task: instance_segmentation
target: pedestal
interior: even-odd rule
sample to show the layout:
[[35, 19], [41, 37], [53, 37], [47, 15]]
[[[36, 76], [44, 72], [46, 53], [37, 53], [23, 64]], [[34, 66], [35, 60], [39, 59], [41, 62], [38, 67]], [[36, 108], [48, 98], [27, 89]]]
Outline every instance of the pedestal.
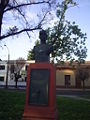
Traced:
[[30, 64], [28, 68], [27, 75], [27, 82], [26, 95], [26, 99], [25, 103], [24, 112], [22, 119], [23, 120], [57, 120], [58, 118], [58, 114], [56, 104], [56, 68], [53, 64], [47, 63], [32, 63], [34, 64]]

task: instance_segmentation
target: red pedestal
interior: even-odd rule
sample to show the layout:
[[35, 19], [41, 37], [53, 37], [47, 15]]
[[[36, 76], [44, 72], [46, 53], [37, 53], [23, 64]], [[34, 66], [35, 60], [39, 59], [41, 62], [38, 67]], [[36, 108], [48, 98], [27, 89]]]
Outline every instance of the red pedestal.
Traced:
[[[22, 119], [23, 120], [57, 120], [58, 118], [58, 113], [56, 105], [56, 68], [53, 64], [47, 63], [32, 63], [34, 64], [30, 64], [28, 68], [27, 75], [27, 82], [26, 95], [26, 99], [24, 109], [24, 113]], [[46, 105], [41, 105], [29, 104], [29, 97], [30, 81], [30, 71], [33, 69], [40, 69], [38, 70], [48, 69], [49, 71], [49, 79], [48, 84], [49, 82], [48, 97], [48, 104]]]

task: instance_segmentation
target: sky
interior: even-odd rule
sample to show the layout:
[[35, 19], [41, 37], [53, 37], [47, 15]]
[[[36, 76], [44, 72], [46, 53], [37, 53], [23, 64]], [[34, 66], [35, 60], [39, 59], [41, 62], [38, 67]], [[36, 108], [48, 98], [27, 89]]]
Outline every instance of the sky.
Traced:
[[[38, 34], [40, 33], [36, 32], [35, 33], [31, 33], [32, 35], [32, 36], [29, 40], [27, 36], [28, 35], [23, 34], [19, 36], [21, 37], [16, 37], [13, 39], [12, 37], [4, 40], [1, 43], [0, 41], [0, 46], [3, 46], [1, 47], [0, 48], [0, 58], [3, 60], [7, 60], [8, 58], [8, 54], [10, 54], [10, 60], [15, 60], [19, 58], [20, 57], [25, 58], [23, 59], [27, 59], [27, 55], [29, 50], [32, 48], [33, 48], [34, 44], [36, 39], [38, 39]], [[87, 56], [86, 60], [89, 61], [90, 59], [90, 32], [89, 34], [90, 28], [90, 12], [89, 14], [90, 10], [90, 0], [77, 0], [78, 5], [75, 7], [69, 8], [67, 12], [66, 13], [66, 19], [72, 22], [75, 21], [76, 24], [79, 25], [79, 29], [80, 27], [83, 33], [87, 33], [87, 37], [86, 44], [87, 50], [88, 48]], [[30, 13], [29, 14], [30, 16]], [[5, 45], [7, 46], [4, 46]]]

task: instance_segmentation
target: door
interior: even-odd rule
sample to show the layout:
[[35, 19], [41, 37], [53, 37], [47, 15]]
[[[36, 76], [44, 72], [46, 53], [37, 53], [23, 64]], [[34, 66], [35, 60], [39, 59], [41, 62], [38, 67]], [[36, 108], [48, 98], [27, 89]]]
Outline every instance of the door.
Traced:
[[65, 87], [69, 87], [70, 85], [70, 75], [65, 75]]

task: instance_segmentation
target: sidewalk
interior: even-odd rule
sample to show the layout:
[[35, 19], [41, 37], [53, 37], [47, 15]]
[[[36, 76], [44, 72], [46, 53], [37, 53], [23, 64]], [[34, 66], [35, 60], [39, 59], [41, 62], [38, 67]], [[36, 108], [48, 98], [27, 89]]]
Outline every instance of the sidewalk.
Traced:
[[66, 95], [56, 95], [59, 96], [68, 97], [73, 98], [78, 100], [82, 100], [90, 102], [90, 99], [85, 98], [78, 96]]
[[84, 88], [86, 89], [80, 88], [81, 89], [77, 88], [56, 88], [57, 91], [62, 91], [63, 90], [68, 91], [66, 90], [75, 91], [90, 91], [90, 89]]
[[[17, 88], [14, 86], [16, 86], [16, 82], [12, 80], [8, 81], [8, 86], [7, 84], [9, 90], [10, 89], [18, 89], [25, 90], [26, 88], [26, 82], [24, 81], [18, 81], [17, 84]], [[0, 88], [5, 88], [6, 84], [5, 82], [0, 82]]]

